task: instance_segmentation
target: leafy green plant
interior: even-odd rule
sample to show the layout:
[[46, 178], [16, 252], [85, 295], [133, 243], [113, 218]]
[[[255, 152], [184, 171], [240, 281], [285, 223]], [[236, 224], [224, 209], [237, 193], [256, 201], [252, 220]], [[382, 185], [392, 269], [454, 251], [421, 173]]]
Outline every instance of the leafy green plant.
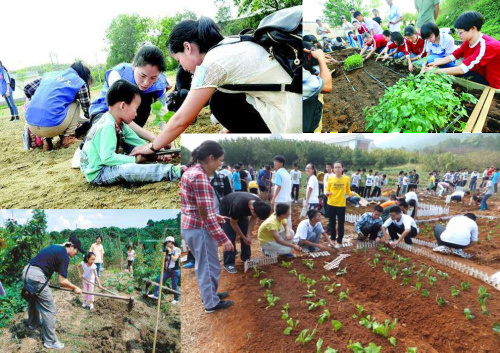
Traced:
[[294, 322], [292, 318], [290, 318], [285, 322], [288, 324], [288, 327], [282, 332], [286, 335], [290, 335], [291, 331], [298, 326], [299, 322], [300, 322], [298, 319]]
[[321, 349], [323, 342], [323, 341], [320, 337], [317, 341], [316, 346], [316, 353], [321, 353]]
[[324, 299], [320, 299], [318, 302], [308, 301], [305, 302], [309, 305], [308, 310], [310, 311], [316, 308], [321, 306], [325, 306], [326, 305], [326, 301]]
[[319, 282], [320, 281], [329, 281], [327, 282], [331, 281], [330, 278], [324, 275], [320, 278]]
[[253, 277], [255, 278], [259, 278], [261, 274], [267, 273], [264, 271], [259, 270], [255, 265], [253, 268], [254, 269], [254, 273]]
[[421, 293], [423, 297], [428, 297], [429, 295], [430, 294], [428, 290], [424, 289]]
[[318, 323], [322, 324], [325, 320], [330, 318], [330, 311], [327, 309], [325, 309], [323, 313], [323, 314], [320, 315], [318, 319]]
[[341, 302], [347, 299], [349, 295], [349, 289], [347, 288], [345, 292], [341, 292], [338, 294], [339, 300], [337, 301]]
[[341, 322], [337, 320], [332, 320], [331, 323], [334, 331], [339, 331], [342, 327], [343, 326]]
[[404, 278], [402, 283], [400, 284], [403, 286], [409, 285], [411, 282], [411, 278], [405, 277], [407, 278]]
[[432, 286], [436, 283], [437, 279], [436, 277], [430, 276], [428, 277], [429, 283]]
[[151, 112], [155, 115], [155, 119], [153, 121], [153, 126], [159, 125], [161, 122], [167, 123], [170, 119], [175, 113], [174, 111], [164, 112], [162, 110], [163, 106], [161, 102], [157, 101], [151, 105]]
[[387, 255], [389, 253], [389, 249], [383, 245], [379, 245], [378, 250], [382, 252]]
[[297, 272], [296, 269], [293, 269], [289, 271], [289, 273], [294, 275], [297, 276]]
[[406, 353], [417, 353], [417, 347], [411, 347], [407, 348], [407, 349]]
[[358, 54], [355, 54], [350, 56], [345, 60], [344, 65], [344, 69], [348, 71], [351, 70], [362, 67], [363, 65], [363, 60], [362, 56]]
[[[456, 94], [452, 86], [453, 81], [447, 74], [410, 74], [407, 79], [402, 78], [394, 85], [388, 88], [378, 106], [364, 109], [364, 114], [367, 122], [366, 129], [371, 132], [402, 132], [406, 131], [419, 132], [440, 132], [449, 124], [453, 114], [462, 117], [467, 117], [467, 112], [462, 103], [469, 102], [476, 103], [478, 99], [467, 93]], [[463, 130], [464, 124], [457, 130]]]
[[372, 329], [374, 333], [381, 335], [386, 338], [389, 338], [390, 334], [395, 327], [398, 321], [397, 317], [392, 324], [391, 324], [389, 319], [386, 319], [383, 324], [375, 321], [374, 321], [372, 325]]
[[497, 333], [500, 333], [500, 324], [498, 323], [494, 323], [493, 326], [493, 331]]
[[422, 283], [420, 282], [416, 282], [415, 284], [415, 288], [418, 290], [420, 290]]
[[358, 311], [358, 315], [361, 316], [362, 316], [362, 315], [364, 311], [363, 305], [362, 307], [360, 304], [356, 304], [356, 307]]
[[346, 347], [354, 352], [352, 353], [381, 353], [382, 349], [381, 346], [377, 346], [375, 343], [371, 342], [367, 346], [363, 348], [362, 344], [359, 342], [353, 343], [352, 340], [349, 340], [349, 345]]
[[261, 279], [260, 281], [260, 285], [265, 288], [267, 286], [269, 288], [271, 288], [274, 281], [275, 280], [271, 279], [265, 278], [266, 279]]
[[303, 259], [302, 261], [302, 265], [303, 264], [311, 270], [313, 269], [314, 265], [314, 261], [312, 260]]
[[282, 261], [281, 266], [284, 268], [291, 268], [292, 264], [292, 262], [290, 262]]
[[306, 298], [311, 298], [316, 297], [316, 290], [308, 290], [307, 294], [302, 297]]
[[388, 340], [393, 346], [396, 346], [397, 342], [396, 338], [394, 337], [389, 337]]
[[306, 276], [303, 274], [299, 274], [298, 277], [299, 281], [302, 283], [306, 283]]
[[309, 329], [304, 329], [299, 335], [295, 342], [300, 342], [303, 346], [307, 343], [311, 341], [316, 333], [316, 329], [314, 329], [309, 335]]
[[326, 347], [328, 348], [323, 352], [326, 353], [338, 353], [338, 350], [334, 349], [330, 347]]
[[310, 288], [316, 284], [316, 281], [312, 279], [308, 278], [307, 279], [307, 287], [309, 291], [310, 289]]
[[460, 291], [453, 286], [451, 288], [451, 294], [453, 297], [457, 297], [458, 296]]
[[370, 315], [366, 315], [368, 316], [361, 318], [361, 320], [359, 322], [360, 325], [366, 327], [364, 328], [371, 329], [373, 325], [373, 324], [376, 320], [374, 317], [372, 320]]
[[336, 288], [340, 287], [342, 285], [338, 283], [333, 283], [329, 286], [324, 286], [324, 289], [328, 291], [330, 294], [334, 292]]
[[464, 314], [467, 320], [471, 320], [475, 318], [474, 314], [473, 316], [469, 308], [465, 308], [464, 310]]
[[438, 270], [438, 274], [443, 278], [441, 279], [447, 279], [449, 276], [449, 274], [445, 272], [439, 271]]
[[439, 306], [444, 306], [447, 302], [443, 297], [438, 296], [436, 300], [436, 301]]
[[469, 286], [470, 288], [470, 283], [468, 282], [461, 282], [461, 287], [462, 291], [464, 291], [468, 290]]
[[276, 296], [273, 295], [271, 291], [272, 290], [266, 290], [266, 292], [265, 296], [268, 303], [268, 307], [266, 307], [266, 309], [270, 307], [272, 307], [276, 305], [276, 302], [280, 301], [280, 297]]
[[281, 309], [282, 315], [282, 320], [287, 320], [289, 317], [288, 308], [289, 310], [289, 305], [288, 303], [284, 305], [282, 311]]
[[479, 298], [478, 298], [480, 305], [481, 303], [482, 313], [484, 315], [488, 315], [488, 312], [486, 306], [486, 302], [490, 295], [484, 286], [480, 286], [478, 290]]
[[342, 269], [339, 269], [336, 274], [338, 276], [342, 276], [346, 274], [347, 274], [347, 266]]

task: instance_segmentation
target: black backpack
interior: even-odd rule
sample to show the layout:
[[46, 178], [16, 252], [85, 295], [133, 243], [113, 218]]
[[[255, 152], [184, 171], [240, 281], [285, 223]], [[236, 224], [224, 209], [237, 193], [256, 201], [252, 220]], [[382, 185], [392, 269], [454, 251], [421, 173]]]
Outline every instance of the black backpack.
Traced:
[[12, 91], [15, 91], [15, 80], [14, 78], [10, 78], [10, 86]]
[[230, 38], [239, 38], [239, 40], [231, 43], [221, 43], [216, 46], [238, 43], [244, 41], [251, 41], [261, 46], [269, 53], [271, 58], [277, 60], [284, 70], [289, 74], [292, 79], [292, 84], [228, 84], [220, 87], [224, 89], [239, 91], [284, 91], [302, 94], [302, 6], [296, 6], [280, 10], [262, 19], [257, 29], [246, 29], [240, 32], [239, 36], [231, 36]]
[[303, 100], [303, 133], [313, 133], [318, 127], [321, 121], [322, 113], [323, 109], [323, 105], [318, 99], [318, 95], [310, 98]]

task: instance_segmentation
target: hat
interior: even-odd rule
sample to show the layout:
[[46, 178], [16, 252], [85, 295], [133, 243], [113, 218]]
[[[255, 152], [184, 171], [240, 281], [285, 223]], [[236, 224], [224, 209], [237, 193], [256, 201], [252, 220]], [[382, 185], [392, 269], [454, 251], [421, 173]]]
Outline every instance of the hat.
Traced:
[[173, 242], [173, 243], [175, 242], [175, 238], [171, 236], [167, 236], [164, 241], [163, 243], [165, 243], [169, 241]]
[[82, 247], [82, 243], [81, 242], [78, 238], [74, 236], [70, 236], [69, 240], [70, 244], [71, 242], [75, 248], [80, 252], [84, 254], [85, 252]]

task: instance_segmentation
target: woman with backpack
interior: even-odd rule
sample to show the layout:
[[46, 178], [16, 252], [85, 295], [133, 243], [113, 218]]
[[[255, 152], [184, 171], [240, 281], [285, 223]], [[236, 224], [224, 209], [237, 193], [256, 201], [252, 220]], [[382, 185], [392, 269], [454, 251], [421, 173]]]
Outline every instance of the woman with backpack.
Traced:
[[92, 82], [91, 72], [88, 67], [84, 66], [81, 62], [75, 62], [66, 70], [45, 73], [42, 77], [28, 84], [24, 87], [24, 92], [26, 96], [30, 101], [26, 113], [26, 118], [30, 131], [36, 135], [44, 138], [44, 151], [53, 149], [51, 139], [59, 134], [62, 147], [67, 148], [75, 141], [75, 131], [77, 127], [81, 108], [86, 118], [89, 118], [90, 94], [89, 86]]
[[[194, 75], [190, 90], [183, 104], [168, 122], [166, 127], [149, 147], [143, 147], [134, 153], [141, 154], [149, 154], [166, 146], [188, 128], [208, 101], [212, 113], [227, 131], [234, 133], [298, 133], [302, 132], [302, 94], [287, 91], [286, 85], [292, 84], [292, 78], [276, 59], [271, 56], [262, 46], [251, 41], [242, 41], [232, 38], [224, 39], [218, 27], [213, 20], [202, 16], [199, 20], [185, 20], [176, 25], [168, 38], [167, 46], [171, 54], [182, 66], [187, 71]], [[282, 91], [255, 90], [255, 84], [273, 84], [281, 87]], [[299, 52], [296, 61], [300, 62]]]
[[3, 65], [0, 60], [0, 97], [4, 97], [5, 100], [10, 110], [11, 117], [10, 121], [19, 120], [19, 116], [18, 109], [14, 102], [13, 93], [14, 88], [11, 85], [11, 78], [9, 74], [7, 69]]

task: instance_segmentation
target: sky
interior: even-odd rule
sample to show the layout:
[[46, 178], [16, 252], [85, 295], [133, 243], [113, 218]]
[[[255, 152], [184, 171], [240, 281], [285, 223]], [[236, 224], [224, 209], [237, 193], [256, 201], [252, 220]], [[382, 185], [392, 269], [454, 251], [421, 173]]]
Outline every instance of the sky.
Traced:
[[188, 0], [182, 1], [162, 0], [15, 0], [13, 1], [2, 1], [0, 27], [0, 60], [10, 70], [15, 70], [30, 66], [42, 64], [51, 62], [50, 53], [57, 53], [59, 63], [72, 63], [75, 58], [82, 59], [89, 64], [105, 63], [107, 55], [104, 51], [106, 44], [104, 40], [106, 31], [113, 18], [121, 14], [131, 14], [135, 13], [143, 17], [158, 18], [171, 15], [188, 10], [195, 12], [198, 16], [202, 15], [215, 18], [216, 8], [211, 0]]
[[[65, 229], [74, 229], [77, 227], [81, 229], [96, 228], [115, 226], [120, 228], [137, 227], [144, 227], [149, 219], [156, 221], [173, 218], [181, 211], [177, 210], [126, 210], [106, 210], [90, 209], [88, 210], [45, 210], [47, 217], [48, 231], [61, 231]], [[31, 218], [32, 210], [8, 210], [4, 209], [0, 211], [0, 227], [3, 227], [5, 220], [14, 217], [19, 224], [24, 224]]]
[[[302, 0], [305, 5], [307, 2], [307, 6], [304, 6], [304, 22], [314, 22], [319, 16], [319, 18], [323, 17], [323, 5], [326, 0]], [[414, 5], [414, 1], [408, 0], [394, 0], [392, 4], [399, 6], [403, 13], [408, 12], [416, 12]], [[385, 0], [382, 0], [382, 6], [378, 8], [380, 14], [385, 15], [389, 8]], [[363, 3], [368, 5], [371, 1], [364, 0]]]
[[[255, 138], [263, 137], [261, 134], [213, 134], [181, 134], [181, 144], [192, 151], [196, 147], [206, 140], [217, 140], [236, 138], [240, 137]], [[316, 141], [320, 141], [327, 139], [335, 138], [337, 134], [281, 134], [282, 137], [289, 139]], [[391, 134], [364, 134], [365, 137], [374, 140], [375, 144], [392, 138]]]

